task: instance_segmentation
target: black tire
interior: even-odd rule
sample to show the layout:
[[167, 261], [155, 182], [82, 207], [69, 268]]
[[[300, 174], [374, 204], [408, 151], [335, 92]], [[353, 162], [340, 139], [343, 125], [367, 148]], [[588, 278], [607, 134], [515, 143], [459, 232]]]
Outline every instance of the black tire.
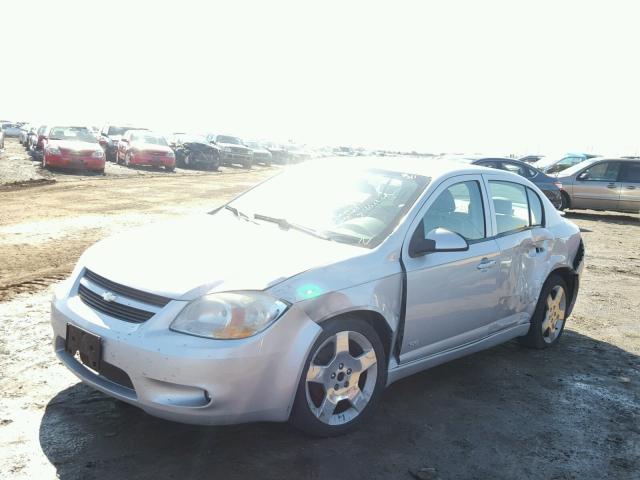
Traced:
[[[545, 282], [542, 288], [537, 304], [530, 322], [530, 327], [528, 333], [524, 336], [518, 338], [519, 343], [530, 348], [542, 349], [550, 347], [556, 344], [559, 340], [565, 328], [567, 319], [567, 310], [569, 306], [569, 292], [565, 280], [558, 274], [552, 273]], [[562, 324], [557, 334], [553, 340], [549, 340], [549, 335], [545, 336], [543, 330], [543, 324], [548, 311], [547, 300], [552, 291], [558, 287], [562, 288], [565, 298], [565, 306], [562, 318]]]
[[[322, 324], [323, 330], [314, 344], [305, 362], [299, 382], [294, 403], [289, 421], [293, 426], [310, 435], [324, 437], [343, 435], [355, 429], [372, 414], [386, 384], [387, 372], [387, 362], [383, 345], [374, 328], [365, 321], [356, 317], [342, 317], [326, 321]], [[368, 402], [361, 412], [348, 422], [337, 425], [330, 425], [319, 420], [310, 409], [307, 399], [307, 374], [312, 360], [326, 340], [343, 331], [356, 332], [365, 337], [371, 345], [376, 356], [376, 364], [369, 368], [376, 368], [375, 386]]]
[[164, 167], [167, 172], [174, 172], [175, 170], [175, 165], [171, 166], [166, 166]]
[[560, 210], [562, 211], [566, 209], [570, 208], [571, 202], [569, 195], [565, 192], [561, 190], [561, 205], [559, 209]]

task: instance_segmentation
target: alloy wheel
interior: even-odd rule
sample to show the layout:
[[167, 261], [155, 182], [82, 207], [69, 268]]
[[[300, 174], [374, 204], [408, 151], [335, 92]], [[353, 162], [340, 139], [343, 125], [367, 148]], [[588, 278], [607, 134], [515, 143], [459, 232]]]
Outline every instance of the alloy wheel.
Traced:
[[305, 388], [307, 403], [310, 410], [317, 419], [328, 425], [340, 425], [348, 423], [358, 416], [368, 405], [375, 390], [377, 375], [377, 358], [373, 346], [365, 336], [355, 331], [341, 331], [326, 339], [316, 351], [312, 358], [306, 375]]
[[549, 293], [546, 300], [545, 316], [542, 322], [542, 336], [544, 341], [549, 344], [554, 342], [561, 332], [565, 320], [566, 310], [566, 297], [564, 288], [557, 284]]

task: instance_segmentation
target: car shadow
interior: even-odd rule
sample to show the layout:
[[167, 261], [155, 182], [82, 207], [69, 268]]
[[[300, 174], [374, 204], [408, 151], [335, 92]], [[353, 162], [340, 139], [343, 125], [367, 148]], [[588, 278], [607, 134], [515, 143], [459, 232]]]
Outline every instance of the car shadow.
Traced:
[[638, 386], [640, 380], [639, 357], [606, 343], [568, 330], [556, 348], [541, 351], [526, 349], [513, 342], [434, 368], [397, 382], [384, 392], [377, 409], [355, 432], [329, 440], [307, 437], [287, 424], [263, 423], [218, 427], [192, 426], [163, 421], [79, 383], [59, 393], [48, 403], [39, 428], [39, 444], [61, 479], [119, 478], [198, 478], [245, 479], [262, 478], [412, 478], [408, 472], [433, 467], [445, 478], [624, 478], [640, 467], [636, 454], [640, 441]]
[[631, 213], [627, 214], [622, 213], [596, 212], [572, 211], [565, 211], [565, 218], [571, 219], [597, 221], [617, 224], [622, 225], [640, 226], [640, 222], [638, 216]]

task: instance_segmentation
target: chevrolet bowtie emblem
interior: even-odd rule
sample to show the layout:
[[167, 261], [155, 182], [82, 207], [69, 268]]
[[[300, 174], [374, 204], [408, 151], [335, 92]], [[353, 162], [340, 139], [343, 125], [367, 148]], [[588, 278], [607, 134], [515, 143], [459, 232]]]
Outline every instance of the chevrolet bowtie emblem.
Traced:
[[105, 302], [114, 302], [118, 297], [113, 293], [108, 291], [101, 294], [102, 298]]

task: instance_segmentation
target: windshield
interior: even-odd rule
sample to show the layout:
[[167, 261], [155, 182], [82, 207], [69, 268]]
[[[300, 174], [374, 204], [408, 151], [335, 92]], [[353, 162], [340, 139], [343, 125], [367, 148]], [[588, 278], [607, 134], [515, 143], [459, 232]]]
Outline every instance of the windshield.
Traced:
[[202, 135], [181, 135], [176, 139], [181, 143], [202, 143], [207, 144], [209, 143], [208, 138]]
[[97, 143], [97, 140], [93, 134], [85, 127], [52, 127], [49, 133], [49, 140], [72, 140], [93, 143]]
[[216, 143], [222, 143], [233, 144], [242, 145], [242, 141], [239, 138], [230, 136], [218, 135], [216, 139]]
[[560, 176], [565, 177], [570, 176], [584, 169], [597, 162], [599, 160], [595, 158], [593, 159], [588, 159], [576, 164], [569, 167], [558, 173]]
[[537, 168], [545, 168], [560, 162], [561, 161], [566, 158], [583, 158], [581, 159], [587, 158], [581, 155], [570, 155], [564, 154], [566, 155], [554, 155], [546, 156], [533, 164]]
[[144, 131], [139, 132], [131, 133], [131, 142], [137, 142], [149, 144], [154, 144], [158, 145], [167, 146], [168, 144], [163, 136]]
[[107, 135], [124, 135], [125, 132], [129, 130], [137, 130], [138, 128], [130, 126], [123, 127], [111, 126], [108, 129]]
[[399, 172], [359, 167], [342, 168], [338, 176], [334, 170], [322, 162], [291, 169], [249, 191], [228, 205], [251, 218], [256, 214], [276, 218], [316, 232], [332, 240], [372, 248], [387, 238], [429, 182], [427, 177]]

